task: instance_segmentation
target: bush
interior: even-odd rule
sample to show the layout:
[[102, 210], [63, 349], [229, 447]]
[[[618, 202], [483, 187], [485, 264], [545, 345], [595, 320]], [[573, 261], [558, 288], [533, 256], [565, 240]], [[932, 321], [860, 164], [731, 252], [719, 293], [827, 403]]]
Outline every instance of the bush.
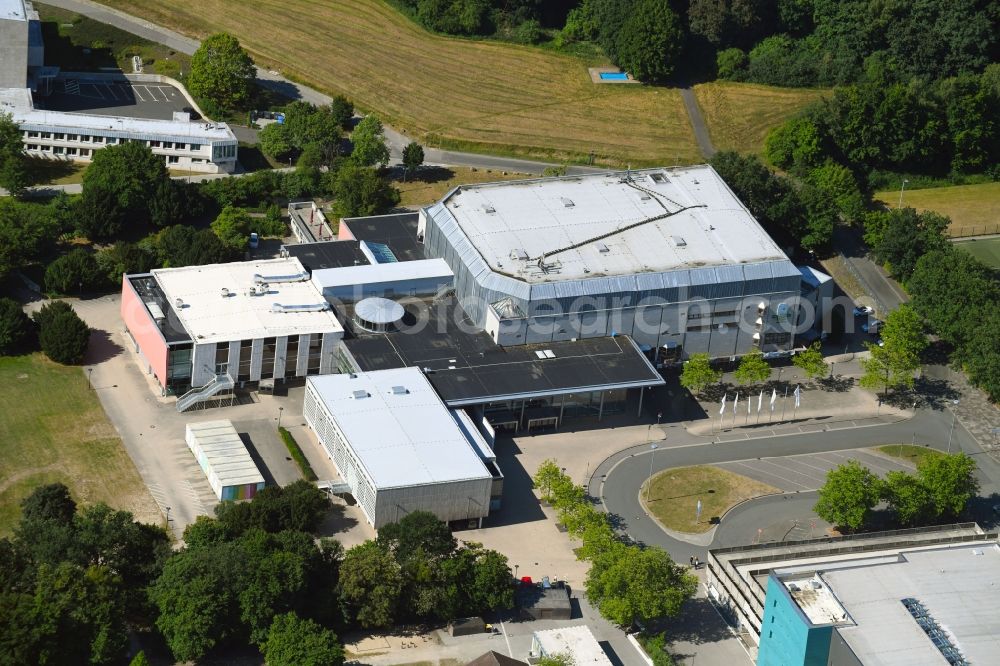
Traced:
[[518, 43], [525, 44], [537, 44], [542, 40], [543, 34], [542, 27], [539, 21], [531, 19], [521, 22], [514, 31], [513, 36], [513, 40]]
[[9, 298], [0, 298], [0, 355], [10, 355], [25, 350], [33, 336], [34, 332], [31, 320], [24, 312], [20, 303]]
[[318, 478], [297, 442], [288, 430], [283, 427], [279, 427], [279, 433], [290, 455], [297, 465], [304, 478], [308, 481], [317, 481]]
[[33, 316], [40, 329], [39, 338], [42, 350], [51, 360], [64, 364], [76, 364], [82, 361], [89, 343], [90, 330], [66, 301], [55, 301], [45, 305]]
[[742, 80], [747, 66], [748, 60], [747, 56], [740, 48], [731, 48], [718, 52], [716, 59], [717, 74], [719, 78], [737, 81]]
[[90, 252], [81, 248], [76, 248], [52, 262], [46, 269], [44, 279], [46, 291], [59, 294], [78, 294], [84, 291], [89, 291], [104, 285], [105, 281], [97, 262]]

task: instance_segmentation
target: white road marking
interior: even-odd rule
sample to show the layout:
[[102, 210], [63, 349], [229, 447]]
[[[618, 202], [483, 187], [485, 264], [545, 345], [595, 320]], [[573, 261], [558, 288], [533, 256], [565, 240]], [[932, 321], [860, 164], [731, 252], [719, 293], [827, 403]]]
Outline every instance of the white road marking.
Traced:
[[[133, 86], [133, 92], [138, 99], [139, 101], [144, 102], [146, 101], [139, 92], [139, 86]], [[148, 93], [148, 88], [147, 90], [147, 95]]]
[[500, 623], [502, 632], [504, 636], [505, 641], [507, 645], [508, 653], [510, 657], [513, 657], [512, 650], [505, 628], [503, 621], [501, 619]]
[[108, 92], [111, 94], [111, 98], [115, 100], [119, 99], [113, 88], [108, 84], [103, 84], [104, 87], [107, 88]]

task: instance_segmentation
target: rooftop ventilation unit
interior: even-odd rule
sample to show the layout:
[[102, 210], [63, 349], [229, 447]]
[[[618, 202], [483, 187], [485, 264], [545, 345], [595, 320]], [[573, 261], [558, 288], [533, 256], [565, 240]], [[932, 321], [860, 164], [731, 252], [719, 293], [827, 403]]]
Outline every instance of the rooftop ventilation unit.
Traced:
[[674, 247], [684, 247], [687, 245], [686, 240], [682, 237], [675, 235], [670, 237], [672, 243]]
[[365, 399], [371, 396], [369, 394], [366, 390], [356, 390], [352, 392], [352, 398], [356, 400]]
[[486, 203], [488, 204], [483, 204], [482, 208], [483, 208], [484, 212], [488, 214], [495, 214], [495, 209], [493, 205]]
[[222, 288], [221, 289], [221, 297], [224, 298], [228, 298], [230, 295], [230, 291], [228, 288], [224, 287]]
[[394, 395], [405, 395], [409, 393], [408, 389], [404, 386], [393, 386], [391, 389], [391, 393]]
[[563, 206], [567, 208], [571, 208], [575, 205], [573, 201], [570, 199], [566, 197], [561, 197], [560, 200], [562, 202]]
[[596, 246], [598, 252], [603, 253], [609, 253], [610, 249], [606, 244], [602, 243], [597, 243]]
[[183, 309], [184, 305], [184, 301], [180, 298], [176, 298], [175, 301], [175, 307], [178, 309]]
[[535, 352], [537, 359], [548, 359], [555, 358], [554, 352], [550, 350], [537, 350]]
[[323, 303], [286, 305], [279, 303], [273, 303], [271, 307], [271, 313], [291, 313], [314, 312], [321, 312], [329, 309], [329, 304], [325, 302]]
[[649, 175], [649, 179], [655, 184], [664, 184], [669, 182], [665, 175], [661, 173], [657, 172]]
[[305, 272], [289, 275], [271, 275], [265, 276], [258, 274], [254, 274], [254, 282], [257, 284], [276, 283], [287, 283], [308, 281], [310, 277], [309, 273]]
[[157, 323], [161, 323], [165, 319], [165, 315], [159, 305], [156, 302], [150, 301], [145, 303], [146, 306], [152, 316]]
[[513, 260], [520, 260], [525, 261], [529, 259], [528, 253], [523, 249], [513, 249], [510, 253], [510, 258]]

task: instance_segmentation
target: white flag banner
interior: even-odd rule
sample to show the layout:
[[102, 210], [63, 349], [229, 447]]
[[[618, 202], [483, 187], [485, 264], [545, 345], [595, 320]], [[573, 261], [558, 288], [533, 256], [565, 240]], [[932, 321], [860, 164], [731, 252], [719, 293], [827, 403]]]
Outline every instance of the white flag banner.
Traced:
[[795, 406], [797, 409], [800, 405], [800, 402], [801, 390], [798, 384], [793, 394], [795, 398]]
[[762, 407], [763, 398], [764, 390], [762, 389], [759, 396], [758, 401], [757, 410], [758, 414], [761, 411]]
[[724, 413], [727, 400], [727, 394], [724, 394], [723, 398], [722, 399], [720, 408], [719, 413], [721, 415]]
[[749, 416], [751, 413], [751, 406], [752, 400], [751, 396], [748, 395], [747, 400], [747, 415]]
[[739, 399], [739, 393], [737, 393], [733, 404], [733, 413], [735, 417], [735, 414], [736, 416]]
[[777, 397], [776, 393], [776, 389], [772, 388], [772, 395], [770, 399], [770, 409], [773, 413], [775, 405]]

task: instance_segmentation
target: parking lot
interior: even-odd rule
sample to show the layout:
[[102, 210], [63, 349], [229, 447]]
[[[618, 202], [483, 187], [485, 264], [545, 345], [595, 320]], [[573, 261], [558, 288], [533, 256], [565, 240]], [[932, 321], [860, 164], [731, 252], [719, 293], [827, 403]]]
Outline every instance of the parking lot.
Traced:
[[830, 452], [775, 458], [765, 458], [718, 464], [718, 467], [755, 479], [776, 487], [785, 492], [812, 491], [819, 489], [825, 482], [827, 472], [851, 459], [857, 460], [863, 465], [882, 478], [891, 470], [912, 471], [913, 466], [886, 457], [858, 449], [846, 451]]
[[102, 115], [134, 117], [132, 118], [170, 120], [174, 111], [186, 111], [192, 114], [192, 120], [198, 117], [182, 93], [175, 87], [162, 83], [138, 83], [123, 78], [110, 80], [82, 79], [61, 79], [55, 82], [51, 95], [36, 97], [36, 105], [43, 109]]

